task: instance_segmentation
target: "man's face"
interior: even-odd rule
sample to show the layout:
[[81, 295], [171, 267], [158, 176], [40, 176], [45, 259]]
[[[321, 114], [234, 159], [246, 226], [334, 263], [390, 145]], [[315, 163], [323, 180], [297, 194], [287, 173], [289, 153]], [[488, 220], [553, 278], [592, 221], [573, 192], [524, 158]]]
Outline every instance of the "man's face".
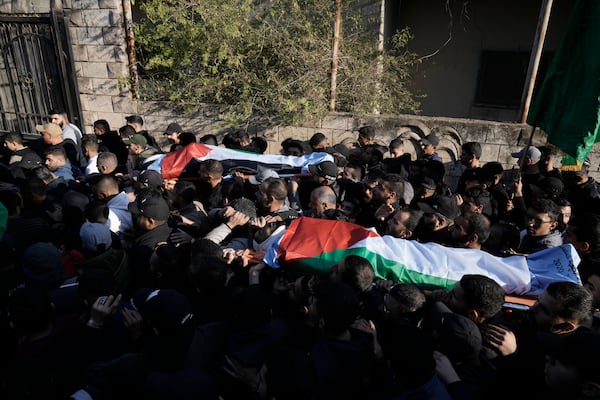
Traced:
[[404, 153], [404, 148], [401, 146], [400, 146], [392, 148], [391, 146], [389, 149], [390, 157], [393, 158], [397, 158], [403, 155]]
[[462, 165], [466, 166], [467, 167], [471, 167], [473, 162], [474, 156], [467, 152], [463, 151], [461, 151], [460, 161]]
[[365, 147], [373, 144], [374, 143], [374, 139], [366, 137], [360, 134], [359, 133], [357, 141], [360, 147]]
[[446, 220], [439, 215], [435, 213], [424, 213], [422, 219], [422, 223], [426, 231], [430, 231], [431, 232], [440, 230], [447, 226]]
[[454, 224], [449, 227], [449, 230], [452, 241], [456, 246], [462, 247], [466, 247], [467, 243], [470, 239], [469, 228], [469, 223], [467, 219], [461, 216], [454, 219]]
[[564, 206], [560, 206], [562, 221], [565, 225], [567, 225], [571, 218], [572, 214], [572, 209], [570, 205], [566, 205]]
[[165, 135], [170, 143], [173, 144], [179, 144], [180, 142], [179, 135], [181, 134], [178, 132], [171, 132], [173, 133], [168, 133]]
[[56, 124], [63, 128], [65, 124], [65, 120], [63, 116], [60, 114], [53, 114], [49, 117], [51, 118], [51, 122]]
[[325, 150], [329, 145], [327, 139], [326, 139], [321, 142], [317, 144], [313, 147], [313, 151], [325, 151]]
[[466, 298], [466, 294], [464, 290], [461, 285], [460, 281], [458, 281], [449, 292], [448, 296], [446, 300], [446, 305], [454, 312], [463, 316], [467, 316], [469, 309], [468, 304], [469, 304]]
[[314, 217], [317, 218], [322, 218], [324, 212], [327, 208], [324, 203], [319, 200], [319, 194], [317, 191], [313, 191], [311, 194], [309, 203], [309, 207], [312, 212]]
[[164, 181], [163, 179], [163, 184], [166, 190], [169, 191], [173, 191], [177, 182], [177, 179], [165, 179]]
[[267, 194], [266, 195], [265, 186], [266, 184], [262, 183], [264, 184], [259, 185], [259, 190], [257, 190], [255, 194], [256, 196], [257, 202], [259, 207], [263, 209], [269, 209], [271, 202]]
[[389, 182], [383, 181], [378, 183], [373, 192], [373, 199], [378, 202], [383, 203], [388, 203], [393, 200], [393, 193], [389, 187]]
[[60, 166], [64, 165], [64, 163], [57, 157], [51, 154], [46, 155], [45, 164], [47, 166], [49, 170], [53, 172], [57, 170]]
[[141, 154], [144, 149], [143, 147], [139, 145], [134, 143], [131, 143], [127, 145], [129, 153], [133, 155]]
[[4, 141], [4, 145], [8, 150], [13, 151], [15, 151], [17, 148], [16, 144], [10, 141], [6, 140]]
[[355, 177], [356, 167], [349, 166], [345, 166], [342, 173], [342, 178], [347, 179], [354, 181], [356, 181]]
[[471, 213], [482, 213], [482, 207], [478, 206], [473, 200], [472, 198], [466, 197], [467, 198], [463, 198], [463, 202], [461, 205], [461, 212], [462, 214]]
[[46, 144], [52, 144], [52, 136], [47, 132], [42, 132], [42, 136], [43, 140]]
[[202, 166], [199, 170], [199, 176], [200, 180], [206, 183], [210, 184], [210, 185], [213, 189], [217, 187], [220, 182], [221, 182], [222, 178], [219, 174], [209, 172], [206, 168]]
[[540, 213], [530, 208], [529, 208], [527, 212], [527, 230], [528, 234], [535, 237], [548, 235], [557, 225], [556, 221], [552, 220], [547, 213]]
[[97, 136], [101, 136], [105, 134], [106, 132], [102, 128], [95, 126], [94, 127], [94, 134]]
[[426, 155], [430, 155], [434, 153], [435, 151], [435, 147], [431, 144], [426, 144], [422, 143], [421, 146], [422, 149], [424, 154]]
[[392, 236], [399, 238], [407, 238], [411, 236], [411, 232], [407, 230], [406, 226], [405, 224], [410, 217], [410, 213], [403, 211], [398, 211], [388, 220], [385, 233]]
[[355, 217], [357, 210], [355, 204], [352, 202], [347, 200], [343, 200], [339, 206], [339, 210], [346, 216], [351, 219], [355, 218]]
[[145, 231], [151, 230], [151, 222], [149, 218], [139, 213], [136, 217], [136, 223], [138, 228]]
[[303, 150], [297, 147], [291, 146], [289, 147], [288, 148], [286, 152], [285, 150], [285, 154], [289, 156], [299, 156], [303, 155]]

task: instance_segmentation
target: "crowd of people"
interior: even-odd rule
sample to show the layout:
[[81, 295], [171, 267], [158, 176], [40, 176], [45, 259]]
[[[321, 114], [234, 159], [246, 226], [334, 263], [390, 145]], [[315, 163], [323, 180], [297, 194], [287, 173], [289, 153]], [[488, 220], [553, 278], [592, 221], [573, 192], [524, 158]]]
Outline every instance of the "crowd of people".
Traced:
[[[214, 135], [198, 137], [175, 122], [165, 124], [164, 135], [150, 135], [141, 116], [131, 115], [117, 131], [105, 120], [94, 121], [94, 133], [83, 134], [61, 110], [51, 111], [48, 123], [36, 127], [41, 139], [27, 142], [18, 131], [4, 134], [0, 170], [0, 328], [1, 336], [0, 399], [394, 399], [600, 399], [600, 335], [595, 317], [600, 301], [600, 186], [589, 174], [589, 162], [573, 173], [555, 167], [560, 155], [554, 148], [527, 146], [512, 154], [516, 167], [507, 171], [499, 162], [482, 162], [482, 143], [463, 142], [460, 160], [464, 171], [456, 185], [449, 185], [443, 160], [436, 150], [441, 140], [434, 132], [422, 137], [416, 160], [404, 150], [404, 136], [383, 144], [374, 126], [359, 127], [355, 140], [332, 143], [319, 131], [307, 141], [290, 138], [281, 143], [281, 155], [301, 157], [317, 151], [331, 154], [329, 160], [309, 165], [307, 174], [283, 174], [267, 168], [249, 174], [246, 169], [226, 168], [218, 159], [202, 159], [178, 179], [167, 179], [151, 165], [159, 158], [197, 142], [263, 155], [268, 143], [241, 130], [229, 132], [220, 140]], [[504, 289], [490, 277], [467, 273], [450, 289], [425, 290], [410, 282], [395, 282], [378, 277], [368, 259], [352, 254], [317, 271], [292, 272], [284, 268], [272, 269], [260, 257], [298, 217], [337, 220], [372, 228], [382, 235], [486, 252], [498, 257], [524, 256], [570, 243], [582, 259], [577, 267], [582, 283], [552, 281], [530, 306], [508, 306]]]

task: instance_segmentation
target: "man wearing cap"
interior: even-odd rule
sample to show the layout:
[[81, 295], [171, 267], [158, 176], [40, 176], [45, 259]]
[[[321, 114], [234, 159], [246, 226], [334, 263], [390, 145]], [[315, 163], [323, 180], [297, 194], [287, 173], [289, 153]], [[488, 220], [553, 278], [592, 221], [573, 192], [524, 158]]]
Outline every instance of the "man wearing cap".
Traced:
[[137, 134], [141, 134], [146, 140], [148, 145], [153, 147], [158, 150], [159, 148], [156, 141], [152, 135], [148, 131], [143, 128], [144, 122], [143, 118], [138, 115], [132, 115], [125, 117], [127, 124], [133, 128]]
[[426, 176], [421, 178], [419, 183], [416, 185], [415, 190], [414, 196], [412, 200], [411, 206], [414, 208], [419, 208], [417, 205], [418, 202], [425, 202], [427, 203], [435, 201], [439, 196], [438, 191], [438, 187], [434, 179], [430, 177]]
[[446, 244], [450, 243], [449, 227], [454, 223], [454, 219], [460, 214], [460, 210], [453, 199], [446, 196], [438, 196], [435, 202], [429, 203], [421, 202], [417, 203], [418, 207], [424, 213], [417, 230], [418, 234], [418, 239], [423, 242], [434, 242], [442, 244]]
[[308, 165], [308, 170], [312, 176], [310, 178], [301, 180], [297, 189], [302, 209], [309, 209], [310, 197], [311, 194], [314, 189], [320, 186], [327, 186], [331, 187], [337, 196], [340, 190], [337, 180], [339, 176], [339, 170], [335, 163], [331, 161], [324, 161], [320, 163]]
[[42, 134], [42, 138], [45, 144], [44, 148], [41, 155], [45, 155], [45, 153], [51, 146], [59, 146], [63, 147], [66, 153], [67, 157], [71, 164], [79, 167], [81, 162], [79, 155], [80, 151], [75, 143], [71, 139], [64, 140], [62, 134], [62, 130], [59, 125], [52, 123], [48, 123], [43, 125], [36, 125], [36, 130]]
[[92, 269], [109, 271], [114, 278], [114, 293], [122, 293], [129, 289], [129, 283], [130, 277], [126, 252], [121, 249], [116, 249], [112, 247], [113, 243], [110, 229], [105, 224], [94, 222], [84, 222], [80, 229], [80, 235], [82, 243], [82, 247], [86, 256], [86, 260], [79, 265], [80, 273], [84, 274]]
[[123, 142], [127, 145], [129, 153], [128, 164], [128, 171], [131, 175], [135, 171], [139, 171], [143, 169], [145, 161], [150, 157], [158, 153], [157, 149], [148, 145], [148, 142], [144, 136], [140, 134], [135, 134], [130, 137], [123, 140]]
[[436, 149], [439, 144], [439, 140], [435, 133], [430, 133], [421, 139], [421, 146], [422, 152], [419, 157], [419, 159], [428, 161], [432, 161], [432, 160], [436, 161], [443, 162], [441, 157], [437, 154]]
[[152, 275], [149, 269], [149, 260], [157, 244], [163, 242], [167, 242], [172, 229], [167, 224], [170, 214], [170, 209], [168, 204], [164, 198], [157, 192], [148, 191], [137, 196], [136, 201], [129, 203], [128, 208], [134, 218], [137, 234], [138, 235], [134, 241], [130, 250], [130, 256], [133, 287], [143, 287], [152, 285]]
[[523, 185], [524, 196], [526, 204], [531, 203], [531, 191], [529, 185], [537, 183], [542, 177], [540, 167], [541, 152], [536, 146], [526, 146], [517, 152], [511, 153], [511, 157], [518, 159]]
[[256, 186], [257, 185], [261, 185], [266, 179], [271, 178], [279, 178], [279, 174], [274, 170], [269, 168], [265, 168], [265, 169], [260, 170], [254, 175], [250, 175], [248, 178], [249, 183]]
[[165, 135], [170, 145], [169, 153], [170, 152], [174, 151], [181, 147], [180, 142], [179, 135], [183, 132], [181, 126], [177, 123], [173, 122], [168, 125], [164, 133], [164, 137]]

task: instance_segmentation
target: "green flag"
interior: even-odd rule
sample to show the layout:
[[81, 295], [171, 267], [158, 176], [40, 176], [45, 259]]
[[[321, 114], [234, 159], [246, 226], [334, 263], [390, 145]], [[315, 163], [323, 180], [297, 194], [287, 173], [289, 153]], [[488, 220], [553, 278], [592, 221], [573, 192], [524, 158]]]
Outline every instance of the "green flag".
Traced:
[[600, 115], [600, 0], [577, 0], [558, 50], [554, 57], [549, 70], [531, 108], [527, 121], [529, 125], [543, 129], [548, 135], [548, 142], [560, 148], [567, 156], [563, 161], [563, 165], [576, 163], [580, 166], [589, 153], [594, 143], [600, 140], [598, 136]]

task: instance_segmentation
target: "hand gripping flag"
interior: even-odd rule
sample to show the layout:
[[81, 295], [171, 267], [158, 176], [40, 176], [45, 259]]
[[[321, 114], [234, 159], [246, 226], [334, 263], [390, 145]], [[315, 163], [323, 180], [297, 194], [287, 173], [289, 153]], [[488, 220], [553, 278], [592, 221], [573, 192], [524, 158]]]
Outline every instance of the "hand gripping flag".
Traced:
[[264, 261], [273, 268], [283, 268], [292, 273], [309, 273], [326, 274], [331, 266], [351, 254], [362, 256], [370, 261], [378, 278], [414, 284], [425, 290], [444, 288], [450, 289], [465, 274], [479, 274], [487, 276], [498, 282], [507, 294], [522, 295], [539, 295], [552, 281], [569, 281], [582, 284], [576, 267], [580, 259], [572, 245], [564, 245], [524, 256], [496, 257], [482, 250], [452, 248], [433, 243], [423, 243], [379, 235], [374, 231], [351, 223], [302, 217], [294, 221], [274, 244], [265, 252]]
[[225, 173], [237, 170], [250, 174], [256, 174], [260, 169], [269, 168], [275, 170], [279, 175], [308, 173], [308, 165], [317, 164], [323, 161], [334, 161], [333, 156], [324, 152], [317, 152], [302, 156], [286, 156], [254, 153], [198, 143], [192, 143], [180, 149], [169, 153], [158, 159], [148, 168], [160, 171], [164, 179], [169, 179], [196, 176], [199, 162], [208, 159], [214, 159], [222, 162]]

